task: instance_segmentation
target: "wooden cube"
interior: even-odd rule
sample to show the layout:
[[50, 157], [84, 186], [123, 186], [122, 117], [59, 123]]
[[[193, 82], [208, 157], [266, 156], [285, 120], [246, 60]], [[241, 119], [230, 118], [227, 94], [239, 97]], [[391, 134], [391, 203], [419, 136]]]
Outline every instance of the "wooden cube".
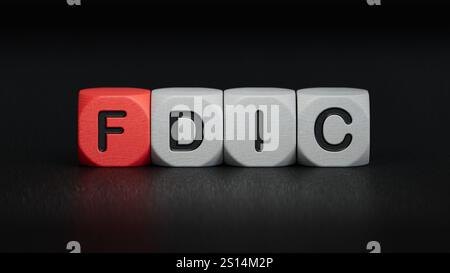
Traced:
[[278, 167], [291, 165], [296, 163], [296, 99], [294, 90], [279, 88], [241, 88], [229, 89], [224, 91], [224, 108], [225, 114], [224, 139], [224, 155], [225, 163], [230, 165], [248, 167]]
[[370, 150], [370, 111], [369, 94], [366, 90], [351, 88], [309, 88], [297, 91], [297, 120], [298, 124], [297, 143], [297, 150], [298, 162], [303, 165], [311, 166], [330, 167], [348, 167], [366, 165], [369, 163]]
[[150, 163], [150, 106], [151, 90], [133, 88], [92, 88], [79, 91], [78, 124], [78, 150], [79, 162], [84, 165], [110, 167], [120, 167], [141, 166]]
[[223, 94], [222, 90], [207, 88], [164, 88], [152, 90], [152, 123], [151, 132], [153, 143], [151, 155], [153, 163], [160, 166], [177, 167], [199, 167], [214, 166], [222, 164], [223, 160]]

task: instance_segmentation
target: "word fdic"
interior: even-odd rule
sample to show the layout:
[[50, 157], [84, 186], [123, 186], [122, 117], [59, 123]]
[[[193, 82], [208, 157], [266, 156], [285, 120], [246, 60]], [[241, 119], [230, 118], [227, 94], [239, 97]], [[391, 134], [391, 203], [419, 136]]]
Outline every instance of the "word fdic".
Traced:
[[223, 90], [207, 88], [165, 88], [153, 90], [134, 88], [95, 88], [80, 90], [79, 95], [78, 118], [78, 153], [80, 163], [84, 165], [110, 167], [125, 167], [146, 165], [151, 163], [160, 166], [183, 167], [199, 167], [220, 165], [224, 163], [229, 165], [251, 167], [275, 167], [286, 166], [298, 163], [306, 166], [339, 167], [361, 166], [369, 163], [370, 151], [370, 104], [368, 91], [354, 88], [311, 88], [294, 91], [289, 88], [238, 88]]

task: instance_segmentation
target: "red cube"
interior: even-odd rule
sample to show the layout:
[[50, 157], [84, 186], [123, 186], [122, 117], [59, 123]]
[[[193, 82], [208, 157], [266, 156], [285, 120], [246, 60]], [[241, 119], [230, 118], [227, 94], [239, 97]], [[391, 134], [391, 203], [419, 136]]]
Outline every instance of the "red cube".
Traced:
[[150, 108], [151, 90], [132, 88], [91, 88], [79, 91], [78, 124], [78, 154], [80, 163], [84, 165], [110, 167], [119, 167], [142, 166], [150, 163], [150, 153], [151, 149], [150, 134]]

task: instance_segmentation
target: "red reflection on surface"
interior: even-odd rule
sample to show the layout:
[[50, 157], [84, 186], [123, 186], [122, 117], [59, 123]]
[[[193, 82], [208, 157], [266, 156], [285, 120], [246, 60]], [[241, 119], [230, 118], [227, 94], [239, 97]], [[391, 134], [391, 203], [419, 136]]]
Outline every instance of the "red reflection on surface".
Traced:
[[154, 228], [152, 224], [152, 183], [147, 168], [81, 168], [77, 188], [76, 199], [74, 203], [75, 215], [75, 231], [73, 240], [77, 240], [81, 243], [83, 252], [151, 252], [154, 248]]

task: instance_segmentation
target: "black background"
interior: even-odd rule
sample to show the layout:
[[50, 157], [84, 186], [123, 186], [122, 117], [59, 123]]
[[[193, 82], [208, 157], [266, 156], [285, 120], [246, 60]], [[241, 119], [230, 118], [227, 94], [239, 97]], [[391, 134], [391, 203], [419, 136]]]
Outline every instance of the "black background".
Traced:
[[[379, 7], [370, 7], [360, 0], [331, 6], [328, 1], [314, 5], [254, 3], [210, 5], [198, 2], [191, 5], [122, 5], [118, 1], [69, 7], [64, 4], [26, 5], [2, 7], [0, 42], [1, 169], [0, 176], [0, 251], [65, 251], [67, 241], [79, 240], [84, 251], [217, 252], [365, 252], [366, 242], [373, 240], [381, 241], [383, 251], [447, 252], [450, 241], [449, 130], [450, 44], [448, 23], [445, 18], [449, 6], [427, 6], [411, 1], [411, 5], [386, 3]], [[100, 86], [124, 86], [148, 88], [198, 86], [224, 89], [245, 86], [270, 86], [296, 89], [321, 86], [345, 86], [369, 89], [371, 97], [371, 165], [359, 168], [310, 168], [299, 166], [280, 168], [240, 168], [223, 166], [212, 168], [92, 168], [78, 166], [76, 151], [77, 94], [79, 89]]]

